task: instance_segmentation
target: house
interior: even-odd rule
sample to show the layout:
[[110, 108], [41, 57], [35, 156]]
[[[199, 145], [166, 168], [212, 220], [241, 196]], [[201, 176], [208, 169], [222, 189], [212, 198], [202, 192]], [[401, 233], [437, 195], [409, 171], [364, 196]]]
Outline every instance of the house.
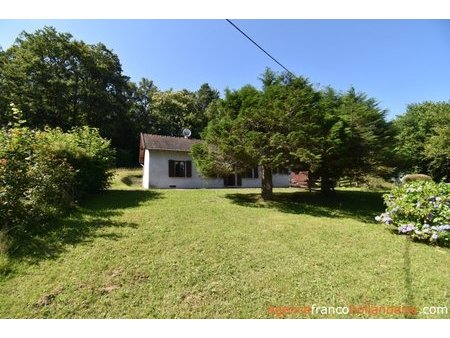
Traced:
[[[234, 173], [226, 177], [208, 178], [202, 177], [195, 167], [195, 164], [191, 157], [190, 152], [193, 145], [202, 142], [201, 140], [179, 137], [173, 137], [141, 133], [140, 138], [140, 146], [139, 161], [143, 168], [143, 188], [212, 188], [235, 187], [261, 187], [260, 172], [260, 168], [254, 168], [248, 169], [244, 174]], [[289, 174], [287, 170], [278, 170], [273, 173], [273, 187], [289, 187]]]

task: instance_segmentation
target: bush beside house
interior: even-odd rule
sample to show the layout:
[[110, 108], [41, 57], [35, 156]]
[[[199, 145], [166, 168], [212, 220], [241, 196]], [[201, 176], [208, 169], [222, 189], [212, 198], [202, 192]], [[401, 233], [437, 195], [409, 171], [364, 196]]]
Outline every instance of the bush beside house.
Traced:
[[26, 234], [50, 219], [59, 216], [73, 207], [78, 199], [87, 194], [102, 190], [108, 187], [111, 176], [109, 170], [114, 162], [114, 153], [109, 147], [109, 141], [100, 137], [98, 130], [86, 127], [74, 129], [65, 133], [58, 129], [47, 129], [43, 131], [36, 131], [16, 125], [6, 129], [0, 130], [0, 222], [1, 242], [0, 253], [8, 251], [9, 238], [16, 238]]

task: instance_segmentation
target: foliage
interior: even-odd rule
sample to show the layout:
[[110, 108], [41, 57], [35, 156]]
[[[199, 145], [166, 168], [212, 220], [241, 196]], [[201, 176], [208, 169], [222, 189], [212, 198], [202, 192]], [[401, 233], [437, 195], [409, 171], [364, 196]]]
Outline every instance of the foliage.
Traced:
[[450, 158], [448, 155], [450, 151], [450, 102], [433, 102], [428, 101], [421, 103], [408, 105], [406, 113], [398, 117], [394, 122], [394, 126], [396, 130], [396, 141], [395, 152], [397, 160], [397, 166], [400, 171], [415, 173], [419, 172], [429, 174], [437, 181], [444, 180], [449, 181], [450, 177]]
[[130, 99], [132, 104], [131, 109], [131, 117], [137, 131], [154, 132], [150, 127], [155, 123], [154, 118], [152, 114], [153, 106], [153, 96], [158, 90], [157, 86], [155, 85], [153, 81], [146, 78], [142, 78], [137, 84], [133, 83], [130, 83], [131, 93]]
[[102, 44], [88, 45], [81, 41], [74, 40], [70, 33], [58, 33], [53, 27], [45, 27], [31, 34], [23, 31], [14, 44], [3, 53], [0, 65], [1, 108], [2, 120], [6, 119], [7, 104], [13, 102], [23, 113], [28, 126], [32, 128], [59, 127], [65, 131], [75, 126], [88, 125], [102, 129], [103, 136], [117, 140], [118, 133], [126, 123], [123, 119], [128, 110], [127, 98], [128, 78], [123, 76], [120, 62], [117, 56]]
[[185, 128], [191, 128], [193, 138], [198, 138], [201, 132], [206, 126], [208, 121], [207, 110], [210, 104], [218, 99], [219, 95], [217, 91], [212, 89], [207, 83], [203, 84], [197, 92], [193, 92], [186, 90], [176, 91], [172, 90], [164, 91], [159, 91], [153, 83], [153, 82], [143, 78], [134, 90], [133, 99], [134, 104], [133, 108], [134, 110], [133, 115], [141, 131], [162, 135], [177, 136], [181, 136], [181, 131]]
[[133, 166], [137, 163], [139, 135], [141, 132], [154, 133], [162, 135], [180, 136], [182, 130], [186, 127], [192, 129], [192, 137], [198, 137], [214, 113], [208, 107], [219, 98], [219, 93], [204, 82], [197, 91], [179, 90], [160, 91], [152, 80], [142, 78], [137, 85], [122, 74], [122, 67], [118, 56], [101, 43], [88, 44], [73, 38], [71, 34], [58, 32], [52, 27], [45, 27], [32, 33], [22, 32], [11, 47], [4, 51], [0, 51], [0, 125], [5, 126], [12, 120], [8, 106], [12, 102], [22, 111], [28, 127], [42, 130], [46, 127], [59, 128], [65, 132], [75, 127], [88, 126], [98, 129], [101, 136], [111, 140], [111, 144], [117, 151], [117, 166]]
[[264, 85], [262, 92], [249, 85], [245, 86], [238, 90], [227, 90], [224, 99], [219, 101], [215, 107], [217, 111], [202, 136], [207, 144], [195, 146], [193, 156], [197, 166], [203, 175], [223, 174], [234, 170], [241, 172], [252, 167], [261, 166], [262, 170], [261, 177], [262, 195], [264, 199], [270, 199], [272, 192], [272, 170], [281, 167], [288, 167], [291, 157], [291, 141], [299, 136], [294, 129], [302, 116], [307, 116], [313, 105], [315, 94], [309, 82], [302, 78], [293, 78], [285, 74], [277, 75], [268, 69], [261, 79]]
[[110, 147], [110, 142], [101, 137], [98, 130], [94, 128], [84, 127], [79, 127], [65, 133], [58, 129], [46, 129], [44, 135], [48, 151], [57, 157], [68, 162], [73, 167], [75, 174], [75, 186], [74, 188], [76, 196], [82, 196], [104, 190], [108, 188], [112, 177], [111, 169], [114, 164], [114, 151]]
[[199, 143], [192, 146], [191, 154], [195, 162], [197, 170], [205, 177], [216, 177], [218, 176], [223, 177], [233, 172], [235, 168], [232, 163], [233, 163], [232, 157], [225, 153], [217, 150], [217, 147], [209, 145], [205, 143]]
[[397, 229], [398, 233], [408, 235], [414, 239], [447, 246], [450, 245], [450, 186], [445, 183], [435, 183], [431, 181], [416, 181], [396, 187], [388, 194], [384, 195], [385, 203], [387, 207], [384, 213], [376, 217], [377, 221], [387, 224]]
[[[171, 89], [166, 91], [160, 91], [152, 81], [143, 77], [138, 84], [130, 83], [131, 91], [131, 118], [134, 130], [131, 134], [134, 141], [135, 139], [132, 153], [133, 159], [132, 164], [137, 160], [137, 153], [136, 155], [138, 141], [137, 137], [140, 132], [170, 136], [181, 136], [181, 132], [185, 128], [191, 129], [193, 138], [199, 138], [200, 134], [206, 126], [212, 115], [210, 108], [219, 97], [218, 91], [213, 89], [206, 83], [202, 84], [199, 90], [195, 92], [184, 90], [175, 91]], [[118, 165], [130, 165], [130, 161], [126, 162], [121, 161]], [[118, 152], [119, 156], [123, 152]]]
[[199, 122], [195, 113], [195, 99], [187, 90], [181, 91], [174, 91], [170, 90], [163, 92], [156, 92], [153, 97], [153, 109], [152, 113], [154, 117], [154, 122], [152, 127], [156, 134], [162, 135], [181, 136], [181, 132], [184, 127], [195, 129], [192, 127]]
[[245, 86], [238, 90], [226, 92], [225, 98], [213, 106], [217, 111], [202, 136], [207, 144], [195, 146], [193, 154], [197, 166], [203, 175], [213, 175], [215, 171], [221, 174], [223, 169], [240, 171], [258, 165], [262, 167], [262, 194], [270, 198], [272, 170], [281, 167], [289, 167], [295, 171], [302, 170], [309, 170], [314, 178], [321, 178], [321, 190], [327, 194], [341, 176], [359, 176], [370, 173], [377, 174], [386, 169], [384, 165], [391, 133], [390, 125], [385, 121], [385, 112], [379, 109], [375, 100], [367, 98], [365, 94], [357, 93], [352, 88], [346, 93], [336, 93], [331, 87], [321, 91], [316, 91], [306, 79], [293, 77], [287, 74], [279, 75], [268, 69], [262, 76], [263, 89], [259, 90], [251, 86]]
[[296, 144], [298, 152], [311, 154], [310, 159], [299, 156], [299, 165], [309, 169], [313, 177], [321, 178], [321, 188], [323, 192], [330, 190], [336, 183], [339, 178], [345, 176], [359, 179], [366, 175], [382, 175], [388, 170], [385, 165], [388, 151], [388, 144], [391, 132], [389, 124], [385, 121], [385, 112], [380, 109], [373, 98], [368, 98], [365, 94], [356, 92], [354, 88], [344, 93], [337, 93], [331, 87], [319, 92], [318, 104], [313, 113], [311, 124], [299, 123], [299, 128], [308, 139], [298, 138]]
[[444, 180], [450, 183], [450, 118], [446, 121], [444, 121], [433, 129], [434, 133], [425, 144], [424, 151], [424, 155], [428, 162], [429, 173], [437, 180]]
[[60, 214], [73, 204], [73, 183], [74, 175], [73, 168], [63, 159], [58, 159], [53, 153], [46, 151], [47, 145], [41, 133], [36, 133], [25, 127], [17, 127], [7, 130], [1, 129], [0, 136], [0, 222], [2, 231], [24, 232], [27, 228]]
[[9, 124], [8, 128], [0, 129], [0, 231], [2, 235], [16, 237], [25, 234], [31, 229], [39, 226], [50, 219], [60, 215], [74, 206], [77, 197], [108, 188], [111, 175], [108, 170], [113, 162], [113, 153], [109, 147], [109, 142], [100, 137], [98, 130], [86, 127], [74, 129], [70, 132], [65, 133], [58, 129], [47, 129], [43, 131], [35, 131], [23, 126], [25, 122], [22, 118], [21, 111], [13, 105], [11, 109], [11, 114], [15, 122]]
[[130, 114], [129, 79], [123, 75], [119, 57], [101, 43], [90, 45], [74, 39], [69, 33], [58, 33], [53, 27], [45, 27], [31, 34], [24, 32], [20, 34], [15, 43], [0, 56], [0, 124], [4, 126], [12, 120], [7, 106], [12, 102], [21, 110], [26, 121], [25, 125], [33, 129], [42, 130], [46, 127], [59, 128], [64, 132], [76, 127], [87, 125], [98, 129], [101, 135], [111, 140], [113, 147], [130, 151], [137, 148], [139, 130], [135, 130]]

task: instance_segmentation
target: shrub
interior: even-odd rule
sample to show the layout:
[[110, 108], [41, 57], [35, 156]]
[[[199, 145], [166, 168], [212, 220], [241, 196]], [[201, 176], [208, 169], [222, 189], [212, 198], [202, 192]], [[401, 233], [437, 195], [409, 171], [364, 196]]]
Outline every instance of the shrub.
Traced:
[[47, 129], [45, 135], [46, 142], [49, 151], [62, 160], [66, 160], [73, 168], [75, 172], [75, 195], [79, 197], [107, 189], [109, 186], [113, 175], [110, 170], [115, 163], [114, 152], [110, 147], [110, 141], [102, 138], [97, 129], [86, 127], [73, 128], [68, 134], [63, 132], [59, 129]]
[[75, 129], [65, 134], [60, 129], [48, 129], [44, 131], [34, 131], [16, 124], [8, 129], [0, 129], [0, 231], [3, 236], [19, 239], [37, 226], [55, 217], [60, 216], [74, 206], [76, 197], [107, 188], [112, 175], [108, 170], [114, 162], [113, 152], [109, 147], [109, 142], [100, 137], [98, 130], [86, 127]]
[[443, 183], [435, 183], [431, 181], [415, 181], [394, 188], [391, 193], [384, 195], [384, 200], [387, 207], [384, 213], [376, 217], [377, 221], [387, 224], [397, 230], [399, 234], [407, 235], [414, 239], [445, 246], [450, 245], [450, 185]]
[[46, 145], [40, 134], [23, 127], [17, 127], [8, 129], [0, 130], [0, 216], [1, 228], [5, 233], [14, 232], [24, 232], [33, 223], [39, 224], [39, 222], [58, 215], [71, 206], [73, 199], [73, 170], [65, 161], [58, 159], [46, 150]]

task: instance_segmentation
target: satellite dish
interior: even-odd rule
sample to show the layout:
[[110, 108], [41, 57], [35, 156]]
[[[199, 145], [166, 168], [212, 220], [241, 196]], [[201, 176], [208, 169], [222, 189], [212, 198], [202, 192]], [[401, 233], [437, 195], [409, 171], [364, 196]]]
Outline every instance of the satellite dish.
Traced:
[[191, 135], [191, 130], [187, 128], [186, 128], [184, 129], [183, 129], [182, 133], [184, 137], [185, 138], [189, 138]]

